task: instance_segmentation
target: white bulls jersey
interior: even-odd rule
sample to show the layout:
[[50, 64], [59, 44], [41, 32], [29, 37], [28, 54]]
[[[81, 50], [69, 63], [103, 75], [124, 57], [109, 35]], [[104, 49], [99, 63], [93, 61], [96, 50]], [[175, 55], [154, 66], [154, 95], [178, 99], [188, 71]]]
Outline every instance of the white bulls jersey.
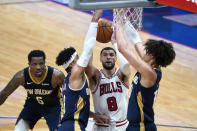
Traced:
[[[127, 114], [127, 109], [128, 101], [127, 103], [128, 97], [128, 89], [129, 89], [127, 85], [123, 83], [119, 76], [118, 71], [117, 69], [114, 74], [110, 77], [107, 77], [100, 69], [100, 75], [101, 73], [100, 80], [100, 81], [98, 85], [92, 93], [93, 95], [94, 109], [95, 113], [108, 115], [110, 117], [111, 121], [109, 126], [112, 125], [113, 127], [117, 127], [127, 125], [128, 123], [127, 118], [126, 120]], [[107, 127], [107, 125], [98, 125]]]

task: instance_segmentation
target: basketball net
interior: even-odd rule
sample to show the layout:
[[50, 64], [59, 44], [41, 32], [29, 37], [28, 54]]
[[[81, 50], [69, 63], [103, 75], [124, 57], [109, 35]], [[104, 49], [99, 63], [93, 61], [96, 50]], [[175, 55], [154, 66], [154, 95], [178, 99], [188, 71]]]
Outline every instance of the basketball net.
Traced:
[[112, 26], [113, 30], [117, 29], [115, 27], [119, 21], [122, 25], [123, 24], [126, 22], [130, 22], [130, 24], [132, 24], [136, 30], [140, 30], [142, 27], [142, 16], [143, 8], [138, 7], [136, 8], [121, 8], [113, 9], [113, 22]]

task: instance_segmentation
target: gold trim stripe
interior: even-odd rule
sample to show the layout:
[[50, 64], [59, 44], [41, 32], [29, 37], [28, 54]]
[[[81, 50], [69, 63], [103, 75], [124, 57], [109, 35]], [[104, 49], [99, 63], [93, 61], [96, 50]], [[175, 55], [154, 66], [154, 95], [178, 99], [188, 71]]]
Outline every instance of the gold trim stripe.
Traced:
[[43, 82], [45, 79], [48, 73], [48, 66], [46, 66], [46, 70], [44, 75], [41, 81], [37, 82], [33, 79], [32, 74], [31, 76], [30, 68], [28, 68], [28, 72], [31, 79], [35, 84], [39, 84]]
[[80, 113], [84, 106], [84, 102], [82, 97], [80, 95], [77, 103], [77, 110], [74, 114], [74, 118], [75, 122], [74, 125], [75, 131], [81, 131], [79, 123], [79, 117]]
[[141, 92], [138, 92], [137, 98], [137, 102], [140, 109], [141, 120], [140, 125], [140, 131], [145, 131], [144, 119], [143, 106], [144, 106], [142, 102], [142, 97]]

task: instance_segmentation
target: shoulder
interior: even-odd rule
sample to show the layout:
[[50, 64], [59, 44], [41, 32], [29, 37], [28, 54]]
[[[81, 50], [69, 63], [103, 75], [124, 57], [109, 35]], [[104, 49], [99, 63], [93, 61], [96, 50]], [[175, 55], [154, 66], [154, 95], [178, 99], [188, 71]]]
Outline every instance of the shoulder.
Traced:
[[53, 77], [58, 78], [58, 77], [61, 78], [65, 78], [65, 76], [63, 72], [55, 68], [54, 67], [53, 76]]
[[16, 81], [14, 82], [19, 82], [19, 84], [23, 85], [25, 80], [24, 74], [24, 70], [21, 70], [17, 72], [14, 76], [12, 80]]
[[14, 76], [15, 79], [19, 79], [24, 78], [24, 70], [21, 70], [17, 72]]

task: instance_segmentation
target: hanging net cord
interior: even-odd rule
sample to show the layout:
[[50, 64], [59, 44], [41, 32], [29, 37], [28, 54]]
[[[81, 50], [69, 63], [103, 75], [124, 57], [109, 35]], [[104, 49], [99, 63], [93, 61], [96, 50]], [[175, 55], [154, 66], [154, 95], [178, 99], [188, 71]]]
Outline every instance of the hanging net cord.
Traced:
[[115, 27], [118, 22], [122, 23], [122, 24], [128, 21], [133, 25], [135, 29], [140, 30], [142, 27], [142, 18], [143, 8], [138, 7], [136, 8], [121, 8], [113, 9], [113, 22], [112, 26], [115, 31]]

